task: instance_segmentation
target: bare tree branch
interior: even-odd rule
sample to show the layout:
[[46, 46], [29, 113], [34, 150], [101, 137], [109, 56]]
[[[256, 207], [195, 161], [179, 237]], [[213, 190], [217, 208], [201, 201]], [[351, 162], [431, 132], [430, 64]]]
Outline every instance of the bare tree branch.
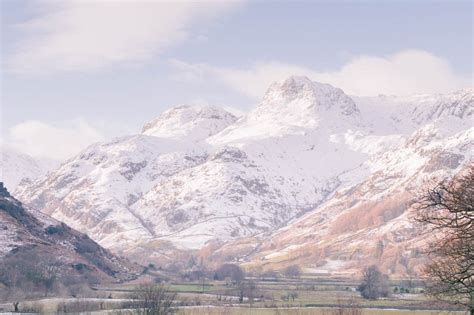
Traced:
[[416, 220], [425, 225], [437, 236], [435, 241], [429, 244], [427, 251], [433, 261], [424, 269], [429, 280], [427, 293], [438, 299], [466, 306], [474, 315], [474, 164], [471, 164], [466, 172], [450, 181], [442, 181], [427, 190], [419, 199], [415, 206], [418, 212]]

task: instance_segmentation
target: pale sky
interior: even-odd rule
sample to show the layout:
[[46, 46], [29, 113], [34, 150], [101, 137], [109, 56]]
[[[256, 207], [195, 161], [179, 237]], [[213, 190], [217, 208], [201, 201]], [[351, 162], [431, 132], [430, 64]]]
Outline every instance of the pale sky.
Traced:
[[59, 159], [70, 157], [89, 144], [119, 135], [138, 133], [142, 125], [170, 107], [182, 104], [207, 104], [229, 107], [245, 111], [255, 106], [271, 82], [281, 80], [290, 75], [305, 75], [314, 80], [332, 84], [352, 95], [407, 94], [445, 92], [472, 86], [473, 60], [473, 5], [471, 1], [231, 1], [112, 1], [0, 0], [1, 8], [2, 65], [1, 106], [1, 142], [31, 155]]

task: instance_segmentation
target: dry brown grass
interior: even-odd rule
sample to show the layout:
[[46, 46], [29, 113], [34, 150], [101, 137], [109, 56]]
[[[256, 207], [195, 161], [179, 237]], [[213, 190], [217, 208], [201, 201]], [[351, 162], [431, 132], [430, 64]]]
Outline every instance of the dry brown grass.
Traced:
[[406, 193], [402, 193], [379, 202], [369, 202], [352, 208], [340, 215], [332, 224], [330, 230], [330, 234], [333, 235], [343, 234], [381, 225], [403, 214], [412, 198], [410, 194]]

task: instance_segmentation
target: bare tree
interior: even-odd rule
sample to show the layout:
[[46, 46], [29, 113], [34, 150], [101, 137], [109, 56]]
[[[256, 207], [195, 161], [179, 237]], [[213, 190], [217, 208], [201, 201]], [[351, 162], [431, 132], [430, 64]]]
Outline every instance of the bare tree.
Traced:
[[250, 305], [252, 306], [256, 297], [257, 297], [258, 292], [256, 283], [252, 280], [247, 280], [249, 281], [243, 281], [240, 283], [238, 288], [239, 302], [242, 303], [245, 297], [246, 297]]
[[1, 297], [6, 300], [11, 301], [13, 305], [14, 312], [19, 312], [19, 307], [20, 301], [25, 298], [27, 294], [24, 287], [27, 284], [22, 280], [25, 278], [19, 268], [17, 263], [11, 259], [7, 260], [5, 259], [0, 265], [0, 283], [6, 286], [5, 295]]
[[37, 296], [40, 291], [46, 296], [53, 291], [57, 282], [61, 264], [55, 257], [49, 257], [45, 254], [40, 255], [34, 250], [27, 249], [7, 256], [0, 260], [0, 284], [6, 285], [7, 299], [12, 301], [15, 310], [18, 310], [19, 301], [24, 298]]
[[176, 292], [172, 292], [167, 288], [163, 285], [151, 285], [142, 285], [137, 288], [133, 295], [134, 305], [136, 309], [137, 314], [142, 315], [165, 315], [173, 313], [173, 305], [175, 301], [177, 296]]
[[467, 170], [455, 178], [449, 181], [442, 181], [428, 189], [419, 199], [415, 206], [418, 211], [416, 220], [424, 224], [436, 235], [435, 240], [428, 245], [427, 251], [432, 261], [424, 270], [429, 280], [426, 292], [430, 295], [438, 299], [465, 306], [470, 310], [470, 314], [474, 314], [474, 164], [471, 164]]
[[291, 278], [298, 278], [301, 274], [301, 270], [299, 266], [297, 265], [291, 265], [287, 267], [283, 270], [284, 275]]
[[40, 264], [36, 264], [36, 273], [35, 277], [38, 284], [42, 285], [44, 289], [44, 296], [46, 297], [53, 289], [55, 285], [59, 275], [61, 264], [59, 261], [54, 258], [50, 257], [45, 257]]
[[389, 289], [388, 286], [388, 277], [380, 272], [377, 266], [373, 265], [368, 267], [363, 270], [363, 278], [362, 282], [359, 286], [359, 290], [363, 298], [370, 299], [377, 299], [381, 297], [385, 297], [388, 296]]

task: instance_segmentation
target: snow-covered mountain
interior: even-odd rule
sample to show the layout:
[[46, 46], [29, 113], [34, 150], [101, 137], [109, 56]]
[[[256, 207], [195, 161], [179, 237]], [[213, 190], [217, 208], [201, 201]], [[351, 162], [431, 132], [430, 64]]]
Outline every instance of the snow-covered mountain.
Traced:
[[58, 161], [42, 158], [35, 158], [6, 146], [0, 146], [0, 181], [5, 183], [13, 192], [19, 184], [26, 184], [38, 178], [59, 165]]
[[[338, 88], [311, 81], [304, 77], [291, 77], [283, 82], [272, 85], [256, 108], [238, 119], [220, 108], [183, 106], [170, 109], [144, 127], [142, 134], [120, 138], [91, 146], [53, 172], [18, 191], [22, 201], [88, 234], [104, 246], [127, 252], [142, 251], [152, 256], [170, 248], [199, 249], [211, 240], [230, 241], [251, 237], [275, 232], [284, 233], [289, 222], [306, 222], [304, 218], [316, 218], [313, 225], [330, 223], [318, 217], [318, 213], [333, 219], [350, 206], [342, 206], [332, 212], [324, 210], [344, 196], [351, 198], [350, 207], [365, 200], [377, 203], [379, 195], [397, 187], [402, 191], [412, 187], [400, 184], [413, 179], [420, 180], [437, 172], [433, 159], [450, 164], [442, 175], [451, 175], [471, 160], [472, 141], [473, 97], [472, 88], [447, 95], [425, 95], [400, 98], [383, 96], [372, 98], [350, 97]], [[351, 194], [364, 186], [364, 193]]]
[[[370, 264], [376, 264], [389, 273], [406, 276], [420, 271], [426, 258], [422, 253], [425, 243], [432, 235], [426, 234], [422, 227], [415, 223], [413, 204], [419, 194], [439, 180], [452, 177], [470, 170], [474, 172], [474, 163], [471, 156], [474, 151], [474, 128], [460, 130], [454, 127], [461, 121], [451, 117], [442, 122], [431, 123], [404, 137], [400, 145], [373, 155], [359, 167], [340, 176], [343, 183], [332, 196], [314, 210], [291, 222], [287, 226], [272, 233], [267, 233], [217, 246], [211, 245], [213, 255], [207, 259], [219, 261], [224, 257], [243, 263], [247, 268], [279, 269], [295, 263], [312, 268], [315, 273], [340, 272], [351, 274]], [[367, 145], [366, 139], [362, 139], [362, 143], [356, 147]], [[204, 248], [203, 252], [209, 253], [209, 248]], [[361, 172], [369, 175], [361, 176]]]
[[154, 223], [141, 211], [133, 206], [147, 193], [157, 185], [188, 169], [203, 163], [208, 157], [210, 147], [204, 140], [209, 136], [235, 121], [234, 116], [222, 110], [211, 107], [199, 107], [181, 106], [167, 111], [155, 120], [145, 125], [142, 134], [115, 139], [109, 142], [92, 145], [77, 156], [64, 163], [59, 169], [31, 185], [19, 190], [19, 195], [32, 206], [86, 232], [100, 242], [110, 246], [127, 247], [129, 243], [141, 240], [151, 240], [161, 233], [155, 231]]

